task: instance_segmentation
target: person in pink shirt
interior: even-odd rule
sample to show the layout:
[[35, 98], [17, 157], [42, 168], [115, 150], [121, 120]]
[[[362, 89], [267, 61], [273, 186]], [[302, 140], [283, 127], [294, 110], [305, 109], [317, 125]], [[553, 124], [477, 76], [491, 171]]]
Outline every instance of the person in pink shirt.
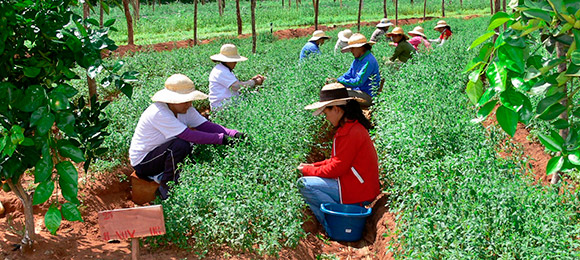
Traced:
[[[408, 42], [418, 51], [424, 50], [428, 50], [432, 49], [431, 43], [428, 40], [424, 33], [424, 29], [420, 26], [416, 26], [412, 31], [408, 32], [408, 35], [412, 37], [411, 38]], [[423, 44], [423, 47], [420, 47], [421, 43]]]

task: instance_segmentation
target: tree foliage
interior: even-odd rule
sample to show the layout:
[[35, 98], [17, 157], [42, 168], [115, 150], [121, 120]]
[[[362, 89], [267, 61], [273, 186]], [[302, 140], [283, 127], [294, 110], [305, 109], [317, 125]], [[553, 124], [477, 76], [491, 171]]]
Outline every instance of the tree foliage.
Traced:
[[[86, 99], [69, 81], [80, 78], [73, 70], [78, 66], [84, 69], [92, 79], [102, 72], [110, 72], [101, 83], [105, 85], [113, 84], [130, 97], [133, 88], [127, 83], [136, 80], [136, 72], [127, 72], [122, 75], [115, 75], [124, 63], [105, 64], [101, 57], [101, 50], [114, 50], [118, 48], [108, 35], [115, 20], [105, 21], [103, 28], [99, 28], [99, 23], [94, 19], [83, 20], [81, 16], [73, 13], [69, 8], [79, 3], [75, 0], [0, 0], [0, 7], [0, 92], [0, 177], [15, 186], [20, 186], [21, 176], [26, 172], [32, 174], [36, 185], [32, 204], [42, 204], [49, 200], [58, 188], [67, 202], [59, 205], [56, 198], [45, 216], [46, 227], [54, 234], [58, 228], [62, 216], [69, 221], [80, 220], [78, 192], [78, 172], [72, 162], [83, 163], [86, 171], [95, 157], [105, 152], [101, 145], [107, 133], [103, 131], [109, 122], [100, 115], [109, 102], [98, 102], [94, 96], [89, 107]], [[17, 193], [21, 199], [29, 194]], [[24, 200], [25, 207], [33, 207]]]

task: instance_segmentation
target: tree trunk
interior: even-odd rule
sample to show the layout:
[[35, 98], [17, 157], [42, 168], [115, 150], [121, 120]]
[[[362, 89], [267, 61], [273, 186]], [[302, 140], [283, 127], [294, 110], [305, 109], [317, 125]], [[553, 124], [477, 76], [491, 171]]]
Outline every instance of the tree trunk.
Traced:
[[460, 0], [460, 8], [463, 9], [463, 0]]
[[255, 16], [256, 0], [251, 0], [251, 7], [252, 33], [252, 53], [256, 54], [256, 45], [257, 41], [256, 28]]
[[103, 0], [101, 0], [100, 2], [99, 0], [100, 11], [99, 18], [99, 22], [100, 28], [103, 28], [104, 20], [104, 11], [102, 3]]
[[410, 0], [410, 4], [413, 5], [414, 3], [414, 1], [412, 0]]
[[398, 26], [398, 0], [395, 0], [395, 26]]
[[495, 0], [494, 7], [494, 13], [496, 13], [500, 11], [501, 9], [501, 0]]
[[362, 6], [363, 0], [359, 0], [359, 9], [358, 13], [357, 28], [358, 32], [360, 32], [360, 24], [361, 18]]
[[315, 30], [318, 30], [318, 23], [319, 7], [319, 0], [313, 0], [314, 2], [314, 11], [315, 15], [314, 20]]
[[197, 37], [197, 28], [198, 4], [198, 0], [194, 0], [194, 45], [197, 45], [198, 40]]
[[133, 21], [130, 13], [129, 6], [129, 0], [122, 0], [123, 2], [123, 6], [126, 19], [127, 23], [128, 35], [128, 45], [134, 45], [134, 40]]
[[445, 17], [445, 0], [442, 0], [442, 17]]
[[[291, 7], [291, 0], [288, 0], [288, 6]], [[249, 0], [252, 1], [254, 0]]]
[[387, 7], [386, 2], [387, 4], [387, 0], [383, 0], [383, 8], [384, 18], [388, 18], [387, 11]]
[[423, 23], [426, 19], [426, 10], [427, 0], [424, 0], [424, 6], [423, 19]]
[[12, 179], [7, 179], [6, 182], [11, 189], [22, 202], [25, 218], [25, 232], [23, 237], [21, 241], [21, 250], [24, 252], [32, 252], [32, 247], [36, 237], [35, 230], [35, 224], [33, 211], [32, 198], [23, 188], [19, 179], [16, 185], [13, 183]]
[[493, 0], [490, 0], [490, 14], [493, 15], [494, 13], [494, 11]]
[[282, 7], [285, 7], [284, 0], [282, 0]]
[[221, 16], [223, 15], [223, 11], [225, 10], [222, 9], [223, 7], [221, 3], [224, 0], [217, 0], [218, 10], [219, 15]]
[[340, 0], [340, 8], [342, 9], [343, 6], [342, 1], [343, 0]]
[[155, 10], [155, 1], [157, 0], [153, 0], [152, 3], [152, 12], [156, 11]]
[[139, 11], [140, 9], [140, 5], [139, 0], [131, 0], [130, 3], [133, 8], [134, 14], [134, 18], [135, 18], [134, 22], [138, 21], [140, 17]]
[[236, 0], [236, 11], [237, 19], [238, 31], [238, 35], [241, 35], [242, 33], [242, 22], [240, 10], [240, 0]]
[[[563, 43], [556, 41], [556, 52], [558, 58], [566, 57], [566, 49]], [[560, 179], [560, 171], [553, 174], [551, 181], [551, 184], [557, 184]], [[566, 140], [570, 131], [567, 128], [560, 130], [560, 134], [564, 140]], [[561, 73], [567, 70], [566, 62], [564, 62], [558, 65], [558, 72]], [[559, 116], [562, 119], [568, 121], [568, 110], [567, 110]], [[568, 107], [568, 99], [567, 97], [560, 102], [564, 107]], [[569, 95], [567, 85], [565, 83], [563, 92]]]
[[[87, 81], [88, 85], [89, 97], [96, 96], [97, 94], [96, 85], [96, 81], [94, 78], [90, 78], [87, 72]], [[86, 1], [83, 5], [83, 18], [86, 19], [89, 17], [90, 12], [90, 8], [87, 2]]]

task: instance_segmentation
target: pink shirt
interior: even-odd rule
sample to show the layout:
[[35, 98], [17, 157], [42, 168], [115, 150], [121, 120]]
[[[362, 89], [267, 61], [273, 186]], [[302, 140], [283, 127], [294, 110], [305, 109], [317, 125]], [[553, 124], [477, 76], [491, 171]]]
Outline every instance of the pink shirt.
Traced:
[[419, 50], [419, 44], [423, 43], [426, 49], [431, 49], [431, 43], [422, 37], [420, 36], [413, 36], [408, 42], [417, 50]]

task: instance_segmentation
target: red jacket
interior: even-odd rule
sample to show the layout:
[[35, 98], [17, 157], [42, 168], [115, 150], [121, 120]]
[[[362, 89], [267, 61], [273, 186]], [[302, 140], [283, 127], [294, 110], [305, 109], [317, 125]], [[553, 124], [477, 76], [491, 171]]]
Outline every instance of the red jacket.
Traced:
[[357, 121], [349, 121], [342, 126], [337, 131], [334, 138], [331, 158], [326, 160], [314, 163], [313, 166], [307, 166], [303, 167], [302, 172], [304, 176], [316, 176], [324, 178], [334, 178], [338, 179], [340, 198], [340, 202], [344, 204], [350, 204], [374, 200], [380, 192], [380, 187], [378, 175], [378, 157], [372, 141], [366, 128]]

